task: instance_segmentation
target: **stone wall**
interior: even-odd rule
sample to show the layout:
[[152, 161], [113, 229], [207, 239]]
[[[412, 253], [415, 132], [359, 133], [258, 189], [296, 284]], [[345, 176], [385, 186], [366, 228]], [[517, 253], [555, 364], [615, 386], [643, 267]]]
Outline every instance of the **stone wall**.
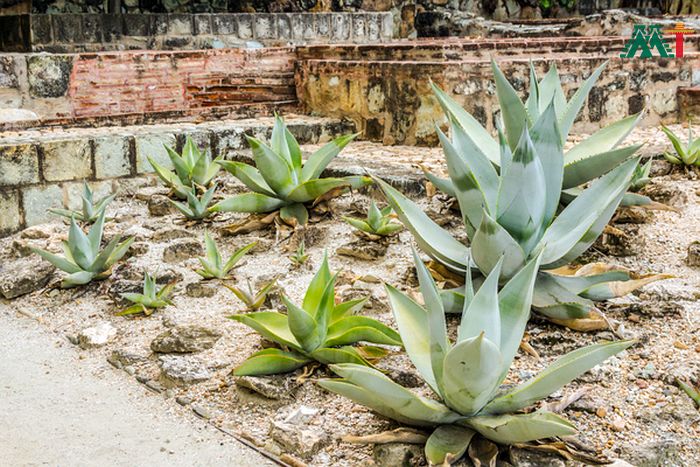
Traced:
[[528, 61], [533, 60], [542, 77], [550, 64], [557, 64], [565, 91], [570, 96], [584, 79], [599, 65], [609, 59], [610, 63], [591, 93], [576, 126], [577, 131], [591, 131], [647, 107], [644, 125], [678, 121], [677, 87], [691, 85], [693, 72], [700, 64], [700, 35], [686, 41], [686, 56], [682, 59], [620, 59], [619, 54], [625, 38], [546, 39], [513, 41], [503, 40], [450, 42], [420, 42], [413, 45], [359, 46], [334, 49], [335, 55], [326, 48], [313, 46], [301, 48], [297, 76], [297, 95], [305, 110], [315, 115], [340, 116], [352, 119], [365, 138], [386, 144], [435, 145], [434, 122], [445, 123], [443, 114], [429, 87], [430, 79], [451, 94], [492, 132], [498, 109], [488, 56], [494, 56], [515, 87], [524, 97], [528, 86]]
[[294, 75], [295, 57], [293, 48], [266, 48], [262, 49], [232, 49], [172, 52], [122, 52], [74, 54], [0, 54], [0, 108], [24, 108], [35, 112], [43, 119], [73, 117], [117, 116], [127, 114], [144, 114], [172, 111], [189, 111], [193, 113], [211, 108], [256, 103], [296, 102]]
[[[393, 24], [391, 13], [314, 13], [244, 14], [40, 14], [9, 16], [0, 18], [3, 29], [14, 37], [0, 50], [66, 53], [92, 51], [157, 49], [155, 50], [217, 49], [228, 47], [245, 47], [251, 40], [269, 47], [299, 43], [371, 43], [384, 42], [392, 38]], [[27, 26], [31, 31], [31, 36], [27, 35]]]
[[[54, 207], [79, 208], [83, 181], [88, 181], [100, 197], [117, 189], [120, 181], [150, 173], [152, 168], [146, 157], [151, 156], [164, 165], [171, 166], [164, 145], [182, 147], [186, 136], [191, 136], [199, 146], [217, 155], [234, 158], [238, 152], [247, 149], [244, 133], [269, 139], [273, 119], [263, 119], [214, 122], [199, 125], [187, 124], [133, 127], [86, 129], [49, 133], [34, 131], [5, 136], [0, 139], [0, 236], [56, 218], [47, 213], [47, 209]], [[351, 125], [333, 120], [289, 117], [287, 121], [290, 130], [302, 144], [315, 144], [354, 131]]]

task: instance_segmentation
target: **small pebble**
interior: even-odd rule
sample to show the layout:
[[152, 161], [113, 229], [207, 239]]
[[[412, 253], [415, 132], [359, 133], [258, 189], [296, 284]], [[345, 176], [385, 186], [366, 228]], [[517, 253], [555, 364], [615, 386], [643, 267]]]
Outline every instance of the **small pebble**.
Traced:
[[191, 398], [186, 397], [182, 396], [178, 396], [175, 400], [179, 405], [184, 406], [191, 404], [192, 400]]

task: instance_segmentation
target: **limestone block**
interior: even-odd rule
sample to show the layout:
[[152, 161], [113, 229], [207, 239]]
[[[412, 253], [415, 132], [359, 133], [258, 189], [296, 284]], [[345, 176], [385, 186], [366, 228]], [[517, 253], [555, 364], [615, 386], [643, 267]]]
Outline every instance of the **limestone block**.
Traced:
[[165, 146], [175, 147], [176, 142], [174, 134], [153, 134], [149, 135], [139, 135], [135, 136], [137, 173], [145, 173], [154, 171], [147, 158], [149, 156], [153, 158], [157, 163], [168, 168], [172, 168], [172, 164], [166, 150]]
[[99, 138], [95, 140], [95, 151], [94, 155], [95, 161], [95, 177], [100, 179], [126, 176], [131, 174], [131, 163], [129, 157], [129, 142], [127, 138], [122, 136], [111, 136], [109, 137]]
[[28, 144], [23, 144], [19, 145], [10, 145], [0, 146], [0, 186], [11, 186], [23, 184], [36, 183], [39, 181], [39, 172], [37, 151], [35, 146]]
[[62, 208], [62, 191], [60, 185], [55, 185], [35, 186], [24, 189], [22, 194], [25, 216], [26, 226], [30, 226], [46, 222], [53, 218], [48, 212], [48, 208]]
[[92, 170], [91, 153], [89, 141], [85, 139], [75, 140], [49, 141], [41, 143], [43, 154], [43, 170], [44, 178], [48, 181], [56, 181], [92, 178]]
[[22, 221], [19, 206], [19, 197], [17, 191], [8, 191], [6, 192], [0, 191], [0, 235], [8, 234], [20, 229]]

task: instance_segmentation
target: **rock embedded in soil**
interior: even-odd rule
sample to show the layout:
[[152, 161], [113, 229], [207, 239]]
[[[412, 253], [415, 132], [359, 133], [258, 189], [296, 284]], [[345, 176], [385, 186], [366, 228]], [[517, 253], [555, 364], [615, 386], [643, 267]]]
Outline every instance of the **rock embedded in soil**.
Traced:
[[385, 444], [375, 444], [373, 448], [373, 458], [377, 467], [415, 466], [425, 465], [423, 447], [417, 444], [397, 443], [389, 443]]
[[[276, 419], [271, 422], [269, 436], [284, 449], [289, 452], [304, 458], [310, 458], [321, 450], [327, 443], [329, 439], [328, 433], [319, 426], [312, 425], [311, 423], [320, 410], [305, 406], [301, 406], [293, 411], [282, 420]], [[283, 408], [281, 412], [286, 411]]]
[[46, 286], [54, 275], [55, 267], [43, 259], [36, 257], [37, 258], [23, 259], [0, 266], [0, 294], [6, 299], [12, 299], [38, 290]]
[[147, 204], [149, 213], [153, 216], [164, 216], [172, 213], [172, 206], [169, 200], [166, 196], [160, 195], [154, 195], [148, 199]]
[[686, 261], [689, 266], [697, 267], [700, 266], [700, 241], [692, 241], [688, 247], [688, 251]]
[[288, 397], [290, 393], [289, 380], [286, 376], [282, 377], [271, 376], [273, 377], [262, 376], [258, 377], [254, 376], [244, 376], [236, 377], [236, 384], [241, 387], [248, 389], [269, 399], [278, 400], [283, 399]]
[[204, 253], [202, 245], [198, 240], [192, 239], [179, 239], [166, 247], [163, 252], [163, 261], [170, 263], [179, 263], [198, 256], [202, 256]]
[[565, 467], [566, 463], [562, 458], [555, 454], [512, 447], [509, 449], [511, 464], [515, 467], [540, 467], [544, 466], [551, 467]]
[[102, 347], [112, 340], [117, 334], [117, 330], [109, 321], [103, 321], [94, 326], [83, 329], [78, 335], [78, 345], [83, 349]]
[[340, 247], [336, 251], [337, 254], [367, 261], [372, 261], [385, 256], [388, 248], [388, 243], [384, 241], [373, 241], [366, 239], [359, 239], [348, 243]]
[[131, 303], [121, 296], [126, 293], [143, 293], [143, 283], [135, 280], [116, 280], [110, 284], [107, 294], [114, 302], [118, 306], [127, 306]]
[[179, 228], [168, 227], [155, 231], [151, 237], [154, 242], [166, 242], [178, 239], [186, 238], [190, 238], [194, 237], [194, 233], [190, 230]]
[[221, 333], [199, 325], [184, 325], [182, 326], [175, 326], [160, 334], [151, 342], [150, 347], [154, 352], [161, 353], [189, 353], [198, 352], [212, 348], [221, 337]]
[[188, 284], [186, 288], [186, 293], [189, 297], [196, 298], [210, 298], [216, 295], [218, 291], [218, 287], [215, 283], [211, 282], [200, 281]]
[[187, 356], [180, 356], [164, 355], [159, 358], [161, 366], [161, 381], [165, 387], [183, 386], [194, 384], [208, 380], [213, 376], [205, 362], [198, 358]]
[[679, 466], [684, 465], [679, 454], [679, 443], [672, 439], [663, 439], [663, 440], [646, 443], [628, 448], [626, 455], [621, 455], [626, 460], [637, 467]]

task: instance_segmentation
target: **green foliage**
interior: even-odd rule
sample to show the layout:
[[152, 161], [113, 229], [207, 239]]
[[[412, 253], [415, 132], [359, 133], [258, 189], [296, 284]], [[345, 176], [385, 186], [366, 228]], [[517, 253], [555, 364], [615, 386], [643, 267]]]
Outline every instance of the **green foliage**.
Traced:
[[281, 117], [276, 116], [270, 146], [253, 137], [246, 136], [253, 153], [255, 167], [241, 162], [229, 161], [219, 161], [218, 163], [253, 191], [230, 197], [212, 207], [213, 211], [264, 213], [279, 210], [283, 221], [293, 225], [304, 225], [309, 220], [306, 204], [341, 189], [351, 187], [356, 188], [371, 182], [367, 177], [319, 178], [326, 167], [357, 134], [342, 136], [327, 144], [310, 156], [306, 162], [302, 164], [302, 155], [298, 142], [288, 129]]
[[274, 289], [276, 285], [276, 279], [267, 283], [259, 290], [257, 292], [252, 289], [250, 282], [247, 285], [247, 289], [245, 289], [235, 286], [224, 284], [234, 295], [246, 305], [246, 311], [257, 311], [263, 306], [268, 296]]
[[209, 209], [215, 190], [215, 186], [211, 186], [201, 197], [197, 195], [197, 190], [194, 188], [186, 192], [187, 199], [187, 203], [186, 205], [182, 203], [168, 199], [168, 201], [184, 215], [188, 220], [199, 221], [204, 220], [213, 214]]
[[198, 188], [208, 188], [220, 170], [218, 163], [222, 158], [217, 158], [213, 161], [208, 153], [199, 149], [188, 135], [181, 154], [177, 153], [173, 148], [165, 147], [175, 171], [169, 170], [156, 162], [151, 156], [148, 160], [165, 185], [169, 187], [178, 198], [185, 200], [190, 192]]
[[498, 291], [498, 279], [506, 258], [501, 258], [475, 294], [470, 274], [466, 274], [467, 290], [461, 323], [454, 344], [448, 339], [443, 306], [436, 285], [427, 269], [414, 252], [418, 278], [425, 305], [420, 305], [393, 287], [386, 286], [391, 305], [407, 353], [417, 371], [439, 400], [418, 395], [394, 382], [376, 369], [350, 363], [330, 365], [342, 379], [326, 379], [319, 383], [322, 387], [347, 397], [401, 423], [434, 429], [425, 446], [426, 456], [431, 465], [449, 464], [459, 459], [467, 449], [475, 432], [497, 443], [510, 444], [575, 434], [574, 426], [559, 415], [543, 410], [525, 413], [520, 411], [548, 396], [604, 360], [632, 345], [632, 340], [597, 344], [576, 350], [557, 360], [538, 375], [514, 387], [501, 391], [501, 385], [508, 374], [522, 339], [529, 316], [534, 284], [542, 254], [536, 255]]
[[338, 363], [354, 363], [360, 365], [368, 365], [367, 354], [381, 355], [382, 351], [370, 352], [365, 348], [351, 345], [361, 341], [389, 345], [402, 345], [398, 333], [376, 320], [367, 317], [353, 315], [363, 307], [366, 298], [335, 304], [335, 287], [336, 275], [332, 275], [325, 256], [323, 263], [311, 282], [306, 292], [301, 306], [296, 305], [284, 295], [282, 299], [287, 309], [287, 315], [272, 311], [257, 312], [246, 314], [234, 315], [229, 318], [242, 323], [259, 332], [263, 337], [280, 345], [282, 349], [271, 348], [255, 353], [235, 370], [235, 375], [261, 375], [290, 372], [313, 361], [325, 364]]
[[86, 235], [73, 218], [71, 218], [68, 240], [63, 242], [64, 256], [59, 256], [44, 250], [32, 247], [32, 251], [39, 255], [61, 270], [69, 274], [61, 283], [62, 288], [68, 288], [86, 284], [95, 279], [99, 280], [108, 277], [111, 273], [111, 267], [124, 256], [133, 242], [133, 237], [121, 243], [121, 237], [117, 236], [109, 242], [104, 249], [100, 250], [105, 219], [104, 209]]
[[[597, 69], [567, 103], [554, 67], [540, 83], [533, 77], [533, 87], [526, 103], [521, 102], [514, 90], [494, 63], [497, 90], [506, 132], [499, 130], [498, 142], [470, 115], [438, 88], [433, 88], [450, 121], [451, 139], [437, 129], [444, 152], [450, 180], [434, 180], [447, 186], [459, 204], [470, 246], [466, 246], [433, 221], [412, 201], [383, 181], [378, 181], [389, 203], [426, 253], [453, 272], [461, 274], [474, 267], [484, 276], [488, 275], [501, 258], [505, 258], [500, 273], [500, 283], [512, 277], [541, 252], [541, 267], [537, 279], [534, 307], [549, 318], [570, 326], [575, 326], [574, 320], [589, 318], [596, 308], [590, 298], [605, 299], [629, 293], [630, 289], [613, 287], [612, 283], [632, 279], [627, 272], [606, 270], [585, 276], [562, 276], [555, 270], [576, 259], [592, 245], [614, 213], [633, 179], [638, 159], [632, 156], [639, 146], [612, 149], [635, 125], [637, 117], [613, 124], [588, 138], [565, 154], [562, 146], [588, 91], [603, 68]], [[463, 292], [453, 291], [444, 294], [450, 312], [460, 312]], [[566, 199], [569, 205], [561, 209], [562, 202], [570, 189], [576, 189], [576, 195]], [[585, 190], [577, 186], [583, 183], [589, 184]]]
[[367, 220], [344, 216], [343, 219], [349, 224], [359, 230], [368, 234], [383, 237], [393, 235], [402, 229], [402, 225], [392, 221], [392, 210], [390, 205], [381, 210], [377, 207], [375, 202], [372, 201], [369, 208]]
[[205, 279], [225, 279], [229, 277], [229, 273], [236, 265], [246, 253], [256, 246], [257, 242], [251, 243], [237, 250], [224, 262], [217, 245], [207, 230], [205, 233], [205, 237], [206, 257], [202, 257], [198, 258], [203, 268], [195, 271]]
[[156, 309], [165, 307], [173, 304], [170, 299], [175, 285], [174, 283], [168, 284], [158, 290], [155, 277], [146, 272], [144, 278], [143, 293], [127, 293], [121, 294], [122, 297], [134, 304], [116, 315], [123, 316], [142, 313], [149, 317]]
[[309, 256], [305, 251], [305, 242], [302, 238], [297, 248], [293, 254], [289, 256], [289, 258], [295, 266], [300, 266], [306, 263], [309, 257]]
[[698, 408], [700, 408], [700, 387], [695, 386], [691, 383], [687, 383], [679, 379], [676, 379], [676, 382], [681, 389], [693, 400]]
[[650, 182], [650, 172], [653, 159], [652, 161], [651, 157], [645, 164], [641, 164], [641, 161], [635, 169], [629, 189], [634, 192], [640, 190]]
[[693, 139], [693, 136], [691, 123], [689, 120], [688, 125], [688, 140], [687, 144], [683, 144], [679, 137], [667, 127], [662, 124], [662, 131], [666, 134], [672, 145], [676, 154], [672, 154], [668, 151], [664, 153], [664, 157], [672, 164], [690, 166], [700, 166], [700, 138]]
[[74, 218], [79, 221], [92, 224], [102, 215], [108, 204], [117, 196], [115, 194], [104, 197], [97, 201], [94, 200], [93, 193], [87, 182], [84, 183], [83, 194], [81, 195], [82, 203], [82, 209], [79, 211], [54, 208], [48, 210], [49, 212], [69, 219]]

